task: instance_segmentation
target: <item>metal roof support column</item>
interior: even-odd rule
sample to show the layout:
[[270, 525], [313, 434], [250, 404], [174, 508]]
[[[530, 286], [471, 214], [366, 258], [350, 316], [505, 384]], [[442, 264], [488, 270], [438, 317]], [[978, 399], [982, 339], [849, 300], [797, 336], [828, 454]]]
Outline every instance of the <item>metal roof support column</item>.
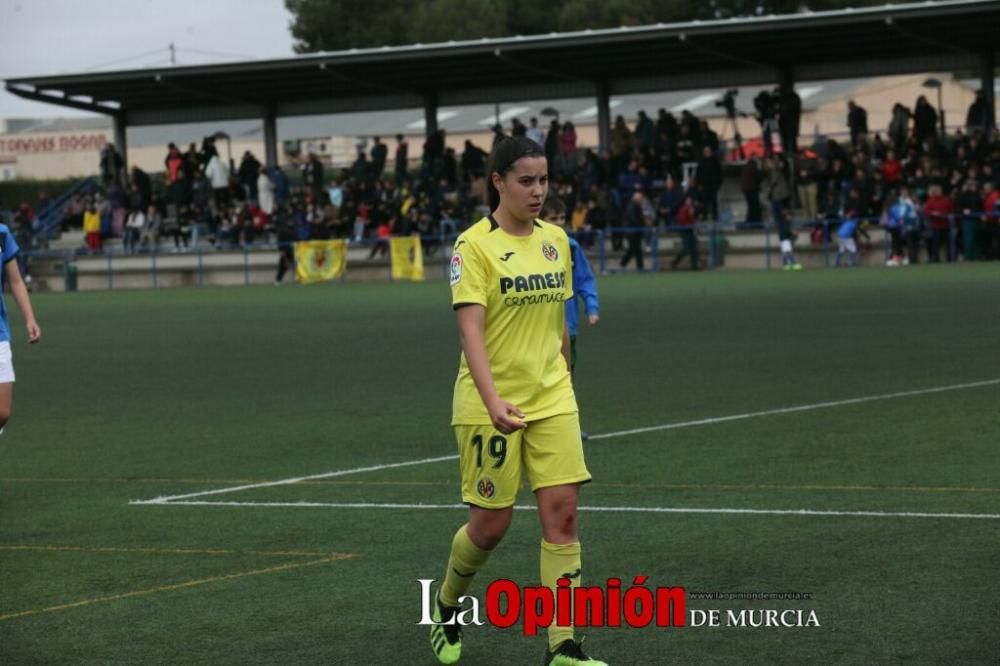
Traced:
[[980, 67], [981, 89], [984, 91], [988, 108], [988, 130], [996, 127], [996, 106], [995, 83], [995, 54], [992, 50], [988, 50], [980, 55]]
[[273, 167], [277, 166], [278, 162], [276, 119], [275, 107], [271, 106], [265, 107], [263, 118], [263, 134], [265, 158], [265, 163], [267, 167]]
[[[791, 136], [780, 130], [786, 125], [779, 120], [779, 134], [782, 144], [782, 150], [788, 165], [788, 173], [786, 173], [791, 193], [791, 200], [796, 208], [801, 207], [802, 203], [798, 194], [798, 172], [796, 164], [797, 137]], [[795, 82], [792, 67], [783, 67], [778, 70], [778, 81], [780, 94], [784, 95], [785, 91], [794, 91]]]
[[[791, 130], [793, 129], [784, 124], [779, 122], [779, 131], [781, 135], [782, 143], [782, 148], [786, 156], [790, 161], [794, 160], [795, 155], [798, 147], [797, 141], [798, 137], [794, 131], [790, 131], [786, 137], [786, 132], [781, 131], [782, 125]], [[779, 70], [778, 75], [779, 89], [783, 95], [787, 91], [795, 92], [795, 80], [793, 71], [791, 67], [784, 67]]]
[[424, 97], [425, 133], [428, 138], [438, 132], [438, 128], [437, 113], [438, 109], [436, 93], [427, 93]]
[[125, 169], [128, 169], [128, 158], [126, 132], [127, 128], [127, 121], [124, 111], [120, 113], [116, 113], [113, 117], [114, 125], [114, 142], [116, 149], [121, 157]]
[[794, 87], [795, 80], [793, 71], [791, 67], [783, 67], [778, 70], [778, 83], [779, 87]]
[[610, 129], [611, 125], [610, 110], [610, 88], [607, 81], [598, 81], [596, 85], [597, 93], [597, 115], [598, 135], [599, 153], [603, 153], [609, 150], [610, 146]]

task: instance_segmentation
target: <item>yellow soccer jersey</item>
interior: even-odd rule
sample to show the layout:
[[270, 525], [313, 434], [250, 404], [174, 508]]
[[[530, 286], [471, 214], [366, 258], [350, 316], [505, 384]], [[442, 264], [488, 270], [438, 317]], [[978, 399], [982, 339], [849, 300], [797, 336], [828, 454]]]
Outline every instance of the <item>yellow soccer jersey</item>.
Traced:
[[[485, 307], [485, 340], [490, 366], [499, 397], [521, 408], [527, 422], [578, 411], [568, 368], [561, 350], [565, 323], [565, 301], [573, 296], [571, 258], [568, 237], [560, 227], [537, 220], [530, 236], [510, 236], [489, 216], [473, 226], [456, 240], [450, 270], [453, 305], [478, 304]], [[454, 393], [452, 424], [490, 424], [490, 417], [475, 386], [463, 352]]]

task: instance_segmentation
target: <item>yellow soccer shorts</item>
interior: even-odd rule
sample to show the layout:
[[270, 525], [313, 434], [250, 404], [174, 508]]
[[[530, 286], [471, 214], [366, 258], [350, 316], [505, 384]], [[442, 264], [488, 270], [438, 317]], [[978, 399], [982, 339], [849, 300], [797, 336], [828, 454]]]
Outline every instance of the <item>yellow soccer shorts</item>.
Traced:
[[528, 423], [526, 427], [508, 435], [501, 434], [490, 425], [454, 425], [460, 458], [463, 502], [486, 509], [500, 509], [512, 506], [521, 487], [522, 477], [526, 473], [532, 491], [547, 487], [588, 482], [592, 478], [585, 465], [578, 413], [557, 415]]

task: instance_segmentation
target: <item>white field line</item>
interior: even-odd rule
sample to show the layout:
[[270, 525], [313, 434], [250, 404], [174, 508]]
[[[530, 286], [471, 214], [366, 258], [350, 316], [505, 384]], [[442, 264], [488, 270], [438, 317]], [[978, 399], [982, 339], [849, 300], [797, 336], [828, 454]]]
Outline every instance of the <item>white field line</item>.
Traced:
[[395, 468], [425, 464], [457, 459], [458, 455], [451, 455], [394, 463], [377, 465], [280, 480], [268, 482], [263, 482], [172, 496], [163, 496], [147, 500], [132, 500], [129, 504], [162, 504], [184, 499], [237, 492], [245, 490], [294, 484], [307, 481], [378, 471]]
[[[683, 514], [748, 514], [841, 517], [935, 518], [944, 519], [985, 519], [1000, 520], [1000, 514], [935, 513], [870, 511], [844, 511], [801, 509], [782, 510], [778, 509], [700, 508], [680, 507], [580, 506], [577, 511], [586, 512]], [[456, 510], [469, 508], [464, 504], [415, 504], [393, 503], [339, 503], [317, 502], [256, 502], [180, 500], [168, 502], [172, 505], [243, 507], [375, 509], [410, 510]], [[515, 505], [513, 509], [523, 511], [538, 511], [534, 505]]]
[[[601, 434], [590, 435], [589, 440], [604, 439], [642, 433], [690, 427], [819, 409], [883, 400], [952, 391], [1000, 384], [1000, 378], [982, 381], [869, 396], [783, 408], [653, 426]], [[384, 464], [266, 482], [256, 483], [179, 495], [163, 496], [147, 500], [131, 500], [130, 505], [158, 505], [205, 496], [225, 494], [260, 488], [295, 484], [301, 482], [379, 471], [386, 469], [434, 463], [458, 459], [457, 454], [388, 464]]]
[[1000, 384], [1000, 378], [976, 382], [875, 395], [761, 411], [668, 424], [652, 426], [601, 434], [590, 435], [589, 440], [595, 440], [658, 431], [713, 424], [767, 416], [777, 415], [877, 401], [967, 389]]

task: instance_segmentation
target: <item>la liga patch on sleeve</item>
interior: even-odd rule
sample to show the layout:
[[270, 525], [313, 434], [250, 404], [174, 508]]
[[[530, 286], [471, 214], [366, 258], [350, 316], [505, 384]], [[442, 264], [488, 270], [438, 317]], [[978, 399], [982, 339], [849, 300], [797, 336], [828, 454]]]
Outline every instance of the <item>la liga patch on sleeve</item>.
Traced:
[[463, 264], [462, 256], [457, 253], [452, 256], [450, 263], [450, 285], [454, 286], [460, 282], [462, 276]]

